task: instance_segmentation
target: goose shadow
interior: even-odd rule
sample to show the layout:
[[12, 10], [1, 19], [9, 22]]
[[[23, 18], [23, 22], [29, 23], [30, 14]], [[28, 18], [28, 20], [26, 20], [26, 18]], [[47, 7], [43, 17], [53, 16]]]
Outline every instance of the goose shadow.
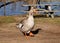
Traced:
[[30, 32], [34, 33], [32, 34], [37, 34], [43, 29], [39, 28]]

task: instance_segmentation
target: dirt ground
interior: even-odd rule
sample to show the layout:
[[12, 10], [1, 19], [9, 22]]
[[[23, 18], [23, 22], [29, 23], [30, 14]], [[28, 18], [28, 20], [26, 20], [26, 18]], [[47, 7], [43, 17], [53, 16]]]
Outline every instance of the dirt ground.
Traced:
[[[26, 37], [22, 35], [23, 34], [19, 31], [20, 30], [15, 27], [16, 25], [16, 23], [8, 23], [10, 24], [5, 24], [0, 27], [0, 43], [60, 43], [60, 26], [51, 25], [45, 24], [36, 24], [35, 28], [33, 29], [35, 30], [40, 29], [42, 30], [38, 30], [40, 31], [36, 34], [35, 35], [34, 37], [28, 37], [28, 39], [26, 39]], [[36, 28], [36, 26], [37, 26], [37, 27]]]
[[32, 37], [28, 37], [28, 39], [26, 39], [26, 37], [22, 35], [22, 34], [19, 29], [16, 28], [16, 23], [6, 23], [8, 24], [4, 24], [0, 25], [0, 43], [60, 43], [60, 26], [59, 25], [55, 25], [43, 23], [44, 24], [40, 23], [35, 24], [34, 30], [32, 31], [35, 31], [39, 29], [40, 29], [38, 33], [34, 35], [36, 36]]

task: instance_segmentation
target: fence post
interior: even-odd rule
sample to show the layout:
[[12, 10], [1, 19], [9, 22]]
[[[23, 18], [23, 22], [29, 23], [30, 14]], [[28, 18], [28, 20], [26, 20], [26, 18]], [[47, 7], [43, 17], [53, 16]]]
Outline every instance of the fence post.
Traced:
[[6, 4], [5, 6], [6, 0], [2, 1], [4, 2], [4, 16], [6, 16]]

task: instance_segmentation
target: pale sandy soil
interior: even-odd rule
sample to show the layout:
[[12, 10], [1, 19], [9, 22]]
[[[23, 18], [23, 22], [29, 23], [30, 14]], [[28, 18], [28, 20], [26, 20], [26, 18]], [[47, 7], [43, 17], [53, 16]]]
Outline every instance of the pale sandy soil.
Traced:
[[48, 24], [44, 23], [39, 23], [41, 22], [37, 23], [36, 22], [34, 29], [35, 30], [40, 29], [42, 30], [38, 30], [40, 31], [36, 34], [35, 35], [34, 37], [28, 37], [28, 39], [26, 39], [26, 37], [22, 35], [23, 34], [19, 31], [20, 30], [16, 28], [16, 23], [12, 23], [4, 24], [0, 25], [0, 43], [60, 43], [60, 26], [58, 25], [50, 24], [46, 23]]

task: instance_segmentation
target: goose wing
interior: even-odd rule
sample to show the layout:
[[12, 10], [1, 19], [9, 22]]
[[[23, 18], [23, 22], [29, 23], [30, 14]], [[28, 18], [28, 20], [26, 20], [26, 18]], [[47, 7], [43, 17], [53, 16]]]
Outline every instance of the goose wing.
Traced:
[[24, 19], [20, 21], [21, 22], [17, 24], [17, 28], [22, 28], [26, 22], [27, 20], [27, 18], [24, 18]]

